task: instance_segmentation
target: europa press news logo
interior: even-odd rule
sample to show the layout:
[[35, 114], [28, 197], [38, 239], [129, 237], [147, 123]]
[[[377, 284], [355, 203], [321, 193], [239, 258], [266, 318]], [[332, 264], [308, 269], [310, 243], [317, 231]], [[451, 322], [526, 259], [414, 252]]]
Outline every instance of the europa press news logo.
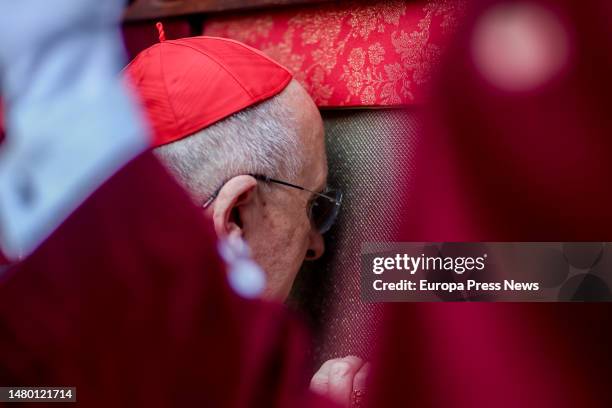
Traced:
[[475, 282], [487, 282], [510, 279], [514, 282], [531, 282], [538, 285], [539, 300], [558, 301], [612, 301], [612, 243], [601, 242], [473, 243], [450, 243], [428, 243], [423, 246], [415, 246], [406, 256], [403, 251], [397, 258], [398, 251], [392, 256], [382, 257], [378, 256], [370, 262], [370, 273], [378, 274], [387, 273], [391, 268], [396, 271], [398, 266], [403, 269], [403, 273], [415, 278], [422, 276], [427, 280], [427, 291], [444, 301], [492, 301], [505, 296], [503, 291], [454, 291], [447, 288], [470, 281]]
[[[470, 280], [479, 282], [490, 276], [490, 267], [487, 262], [489, 257], [486, 245], [478, 243], [464, 243], [450, 242], [448, 243], [429, 243], [419, 247], [415, 253], [416, 247], [411, 251], [396, 253], [388, 257], [376, 256], [371, 263], [371, 273], [379, 276], [390, 271], [399, 271], [414, 278], [422, 278], [428, 292], [435, 295], [442, 301], [483, 300], [480, 293], [464, 291], [460, 289], [465, 287], [465, 281]], [[422, 283], [417, 286], [422, 287]]]

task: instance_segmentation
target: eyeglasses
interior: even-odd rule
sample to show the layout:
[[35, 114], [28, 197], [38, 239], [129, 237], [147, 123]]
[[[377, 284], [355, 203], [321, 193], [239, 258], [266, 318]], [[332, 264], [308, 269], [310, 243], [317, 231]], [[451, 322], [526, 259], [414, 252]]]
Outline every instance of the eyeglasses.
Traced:
[[[263, 175], [253, 174], [248, 174], [257, 180], [267, 183], [273, 183], [278, 184], [308, 192], [315, 196], [310, 205], [308, 210], [310, 219], [319, 233], [323, 234], [327, 232], [335, 222], [339, 212], [343, 196], [341, 190], [327, 189], [322, 194], [288, 182], [271, 178]], [[221, 188], [219, 188], [201, 207], [208, 208], [217, 196]]]

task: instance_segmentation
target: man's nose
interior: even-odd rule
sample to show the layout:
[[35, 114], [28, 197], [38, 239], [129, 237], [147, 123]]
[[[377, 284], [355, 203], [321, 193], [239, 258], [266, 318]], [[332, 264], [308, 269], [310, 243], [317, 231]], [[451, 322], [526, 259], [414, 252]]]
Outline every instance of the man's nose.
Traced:
[[324, 241], [322, 236], [315, 228], [311, 228], [309, 235], [309, 244], [306, 255], [305, 260], [315, 260], [320, 258], [323, 254], [325, 250], [325, 246]]

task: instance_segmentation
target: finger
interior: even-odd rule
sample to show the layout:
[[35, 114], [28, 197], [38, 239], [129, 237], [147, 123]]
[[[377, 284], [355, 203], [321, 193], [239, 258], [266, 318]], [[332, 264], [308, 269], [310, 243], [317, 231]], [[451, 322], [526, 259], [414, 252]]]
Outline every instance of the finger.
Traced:
[[364, 391], [366, 387], [367, 380], [371, 369], [371, 363], [367, 363], [363, 365], [355, 375], [353, 381], [353, 390], [358, 391]]
[[310, 389], [315, 392], [321, 395], [326, 395], [328, 391], [329, 377], [328, 373], [317, 372], [312, 378], [310, 384]]
[[324, 363], [321, 367], [314, 375], [311, 380], [310, 389], [320, 394], [325, 395], [328, 393], [329, 377], [330, 370], [334, 363], [341, 360], [339, 359], [330, 359]]
[[321, 367], [318, 371], [318, 373], [323, 373], [328, 375], [331, 368], [334, 363], [341, 360], [341, 358], [335, 358], [333, 359], [327, 360], [327, 361], [323, 363]]
[[364, 364], [364, 360], [356, 356], [350, 355], [348, 356], [347, 356], [342, 359], [350, 364], [355, 372], [357, 372]]
[[336, 402], [345, 406], [349, 404], [352, 391], [354, 374], [355, 375], [363, 362], [360, 359], [347, 357], [339, 361], [334, 362], [331, 367], [329, 372], [328, 393], [329, 397]]
[[[349, 356], [342, 358], [330, 359], [324, 363], [311, 380], [310, 386], [311, 390], [323, 395], [332, 396], [327, 394], [330, 392], [330, 373], [335, 364], [339, 362], [343, 362], [349, 366], [349, 373], [351, 378], [363, 365], [363, 360], [355, 356]], [[347, 386], [340, 378], [334, 383], [334, 395], [339, 394], [343, 394], [344, 392], [343, 388]], [[341, 383], [338, 389], [338, 381]], [[346, 379], [347, 383], [350, 379]], [[345, 398], [339, 396], [337, 398]]]

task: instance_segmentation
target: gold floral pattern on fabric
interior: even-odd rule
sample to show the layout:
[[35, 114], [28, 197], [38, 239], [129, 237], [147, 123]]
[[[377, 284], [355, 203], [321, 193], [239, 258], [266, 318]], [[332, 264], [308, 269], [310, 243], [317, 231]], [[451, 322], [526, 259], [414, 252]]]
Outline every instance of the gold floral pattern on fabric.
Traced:
[[255, 13], [214, 17], [205, 22], [203, 34], [232, 38], [259, 49], [289, 69], [312, 96], [316, 103], [323, 107], [346, 106], [374, 106], [407, 105], [421, 102], [434, 67], [439, 61], [444, 45], [459, 23], [465, 4], [463, 0], [413, 1], [386, 0], [370, 2], [352, 1], [270, 11], [260, 11]]

